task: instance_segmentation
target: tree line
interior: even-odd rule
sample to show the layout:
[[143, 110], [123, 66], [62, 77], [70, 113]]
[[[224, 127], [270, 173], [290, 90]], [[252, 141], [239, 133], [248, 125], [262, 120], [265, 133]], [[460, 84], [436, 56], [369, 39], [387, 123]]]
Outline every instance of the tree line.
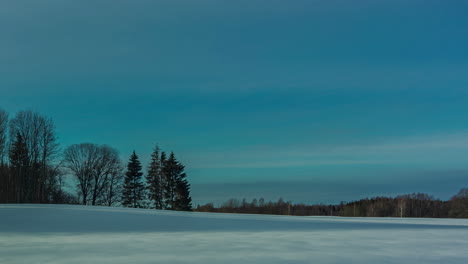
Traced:
[[[20, 111], [11, 118], [8, 113], [0, 108], [0, 203], [48, 203], [117, 206], [174, 210], [192, 210], [192, 201], [184, 165], [177, 160], [173, 152], [168, 154], [156, 146], [145, 171], [137, 155], [134, 151], [125, 167], [117, 150], [109, 146], [89, 143], [74, 144], [60, 151], [54, 124], [51, 118], [32, 111]], [[443, 201], [426, 194], [418, 193], [393, 197], [378, 197], [333, 205], [317, 205], [295, 204], [280, 199], [276, 202], [266, 201], [262, 198], [250, 201], [231, 199], [217, 208], [211, 203], [196, 207], [196, 211], [209, 212], [267, 214], [292, 215], [306, 215], [380, 217], [443, 217], [468, 218], [468, 189], [464, 189], [447, 201]], [[76, 195], [64, 191], [65, 177], [72, 177], [76, 183]]]
[[0, 202], [9, 203], [36, 203], [59, 202], [67, 199], [66, 195], [62, 192], [60, 186], [62, 181], [60, 168], [57, 164], [53, 162], [58, 156], [58, 145], [54, 125], [51, 119], [31, 111], [21, 111], [14, 117], [10, 120], [8, 114], [4, 111], [0, 109]]
[[258, 199], [254, 199], [249, 203], [245, 198], [241, 201], [233, 198], [228, 200], [219, 207], [215, 207], [212, 202], [197, 207], [194, 211], [205, 212], [232, 213], [259, 214], [290, 215], [305, 216], [332, 216], [355, 217], [417, 217], [440, 218], [468, 218], [468, 188], [462, 189], [448, 201], [443, 201], [427, 194], [417, 193], [402, 195], [395, 197], [380, 197], [368, 198], [350, 202], [333, 205], [329, 205], [317, 204], [318, 205], [294, 204], [289, 201], [287, 202], [282, 198], [275, 202], [270, 201], [266, 202], [263, 198]]
[[[20, 111], [11, 119], [6, 111], [0, 109], [0, 203], [49, 203], [118, 206], [175, 210], [191, 210], [190, 184], [188, 183], [184, 165], [177, 160], [173, 151], [168, 155], [156, 146], [152, 154], [150, 163], [145, 174], [138, 155], [134, 151], [125, 167], [117, 150], [107, 145], [101, 145], [89, 143], [74, 144], [60, 151], [54, 125], [52, 119], [33, 111]], [[71, 194], [64, 191], [65, 176], [72, 177], [77, 183], [77, 195]]]

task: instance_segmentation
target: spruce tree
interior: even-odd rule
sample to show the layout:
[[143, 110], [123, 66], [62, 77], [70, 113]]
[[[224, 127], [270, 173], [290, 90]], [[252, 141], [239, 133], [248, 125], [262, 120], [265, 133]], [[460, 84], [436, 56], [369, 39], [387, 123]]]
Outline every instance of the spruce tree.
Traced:
[[165, 152], [163, 151], [162, 150], [160, 157], [161, 171], [160, 169], [161, 183], [161, 209], [167, 209], [168, 207], [168, 205], [165, 193], [166, 188], [167, 184], [166, 169], [165, 170], [167, 160], [167, 156]]
[[164, 170], [165, 182], [164, 195], [167, 205], [167, 209], [174, 210], [191, 210], [190, 186], [186, 178], [186, 173], [184, 172], [185, 166], [180, 163], [175, 157], [174, 153], [171, 153], [164, 165], [163, 172]]
[[168, 159], [165, 161], [163, 169], [164, 177], [165, 178], [164, 185], [164, 192], [165, 208], [170, 210], [174, 210], [175, 192], [175, 178], [176, 172], [175, 174], [176, 168], [175, 157], [173, 153], [171, 153]]
[[192, 209], [192, 203], [191, 205], [192, 200], [190, 196], [190, 185], [186, 179], [186, 174], [182, 173], [178, 179], [176, 185], [176, 195], [175, 206], [175, 210], [187, 211], [191, 211]]
[[142, 168], [141, 164], [138, 157], [134, 151], [129, 161], [125, 178], [123, 193], [122, 201], [122, 205], [126, 207], [140, 208], [143, 207], [144, 197], [144, 185], [142, 179], [143, 173], [141, 172]]
[[162, 161], [159, 154], [160, 150], [157, 145], [154, 151], [151, 156], [151, 160], [146, 178], [147, 183], [148, 185], [147, 190], [148, 188], [148, 196], [149, 200], [153, 203], [153, 209], [163, 209], [163, 189], [162, 166]]

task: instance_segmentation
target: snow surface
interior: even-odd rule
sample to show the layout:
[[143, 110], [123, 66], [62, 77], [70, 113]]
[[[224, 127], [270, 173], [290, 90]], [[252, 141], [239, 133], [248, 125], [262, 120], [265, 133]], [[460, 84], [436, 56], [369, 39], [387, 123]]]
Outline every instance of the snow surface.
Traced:
[[179, 212], [134, 209], [58, 205], [0, 205], [0, 263], [49, 263], [126, 263], [320, 263], [468, 263], [468, 220], [442, 219], [356, 218], [275, 216]]

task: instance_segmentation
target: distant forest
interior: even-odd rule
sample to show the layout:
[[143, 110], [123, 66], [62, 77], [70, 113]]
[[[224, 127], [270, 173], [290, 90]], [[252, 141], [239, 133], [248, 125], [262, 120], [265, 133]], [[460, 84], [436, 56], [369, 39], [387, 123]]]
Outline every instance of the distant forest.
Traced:
[[211, 203], [196, 207], [195, 211], [202, 212], [232, 213], [253, 214], [295, 215], [298, 216], [332, 216], [355, 217], [415, 217], [438, 218], [468, 218], [468, 189], [461, 190], [448, 201], [443, 201], [435, 198], [427, 194], [417, 193], [392, 197], [379, 197], [362, 199], [358, 201], [349, 202], [345, 202], [335, 205], [326, 205], [320, 204], [316, 205], [294, 204], [290, 202], [286, 202], [281, 198], [275, 202], [270, 201], [266, 202], [263, 198], [258, 199], [254, 199], [249, 203], [245, 198], [241, 201], [237, 199], [230, 199], [219, 207], [216, 207]]
[[[52, 119], [33, 111], [21, 111], [11, 118], [7, 112], [0, 109], [0, 203], [41, 203], [93, 205], [192, 211], [192, 200], [190, 194], [190, 187], [185, 170], [185, 166], [177, 160], [173, 151], [169, 155], [156, 146], [152, 154], [150, 163], [144, 169], [135, 151], [124, 166], [117, 150], [109, 146], [90, 143], [73, 144], [60, 151], [54, 124]], [[416, 193], [394, 197], [378, 197], [333, 205], [316, 205], [294, 204], [280, 199], [276, 202], [266, 201], [262, 198], [250, 201], [231, 199], [218, 208], [211, 203], [197, 206], [193, 211], [206, 212], [264, 214], [311, 216], [386, 217], [401, 217], [468, 218], [468, 189], [463, 189], [447, 201], [442, 201], [427, 194]], [[76, 183], [76, 194], [64, 192], [65, 176], [73, 178]]]
[[[47, 203], [119, 206], [138, 208], [149, 208], [173, 210], [191, 210], [190, 185], [186, 178], [185, 167], [176, 158], [173, 152], [168, 155], [156, 145], [144, 177], [143, 168], [136, 153], [132, 154], [126, 166], [121, 161], [118, 151], [110, 146], [87, 143], [73, 144], [60, 152], [54, 125], [52, 119], [32, 111], [20, 111], [11, 119], [6, 111], [0, 109], [0, 203]], [[76, 183], [76, 195], [64, 191], [64, 176], [73, 177]]]

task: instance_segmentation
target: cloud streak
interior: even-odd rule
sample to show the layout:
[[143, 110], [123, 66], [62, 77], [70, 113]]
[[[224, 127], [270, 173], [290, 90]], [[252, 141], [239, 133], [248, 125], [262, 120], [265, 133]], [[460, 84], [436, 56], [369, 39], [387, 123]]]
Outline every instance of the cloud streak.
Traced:
[[468, 133], [457, 133], [453, 134], [436, 135], [413, 137], [394, 139], [373, 144], [334, 146], [327, 147], [323, 146], [300, 146], [283, 148], [279, 147], [271, 147], [260, 149], [254, 147], [235, 150], [223, 150], [219, 152], [206, 152], [193, 158], [199, 161], [192, 167], [197, 168], [264, 168], [314, 166], [342, 166], [372, 164], [391, 164], [395, 165], [408, 164], [414, 164], [443, 165], [447, 163], [460, 163], [463, 159], [462, 154], [468, 155]]

